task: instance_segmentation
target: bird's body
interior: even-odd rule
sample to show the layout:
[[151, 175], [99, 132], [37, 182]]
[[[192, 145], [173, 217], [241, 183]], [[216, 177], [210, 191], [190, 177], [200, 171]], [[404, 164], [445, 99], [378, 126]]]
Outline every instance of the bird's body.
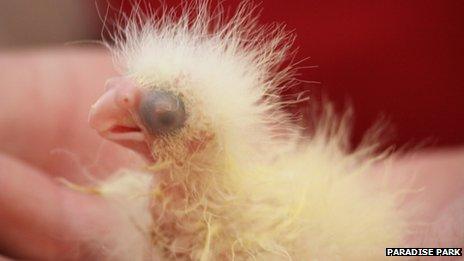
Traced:
[[[141, 25], [134, 22], [128, 25], [116, 42], [115, 56], [123, 74], [141, 90], [134, 93], [156, 97], [148, 100], [174, 104], [174, 108], [155, 107], [155, 116], [147, 116], [141, 99], [132, 99], [127, 90], [110, 95], [123, 96], [121, 108], [128, 113], [117, 124], [143, 134], [143, 141], [132, 139], [149, 146], [149, 155], [155, 159], [142, 175], [130, 170], [123, 171], [100, 187], [102, 195], [113, 199], [128, 217], [129, 228], [142, 235], [128, 242], [125, 234], [120, 236], [119, 246], [131, 258], [139, 257], [166, 260], [287, 260], [379, 259], [385, 256], [385, 247], [401, 246], [407, 232], [406, 215], [398, 209], [398, 193], [381, 186], [374, 187], [367, 177], [370, 166], [379, 158], [373, 156], [370, 144], [350, 153], [347, 149], [347, 131], [343, 117], [339, 119], [327, 112], [311, 137], [303, 135], [287, 113], [281, 108], [285, 105], [278, 97], [280, 91], [294, 82], [292, 66], [281, 66], [287, 57], [291, 38], [278, 27], [258, 27], [246, 4], [228, 21], [208, 12], [207, 4], [199, 3], [184, 12], [179, 18], [169, 12], [156, 19], [150, 19]], [[93, 126], [102, 133], [128, 147], [132, 146], [113, 125], [99, 124], [100, 104], [93, 107]], [[153, 128], [147, 125], [146, 117], [157, 117], [169, 111], [169, 121], [154, 120], [167, 126]]]
[[[180, 258], [199, 260], [237, 259], [282, 260], [334, 259], [338, 258], [351, 259], [377, 258], [383, 256], [385, 247], [391, 245], [402, 245], [405, 226], [403, 218], [396, 208], [394, 196], [372, 188], [367, 181], [364, 166], [358, 166], [357, 158], [337, 153], [338, 148], [327, 148], [327, 144], [306, 144], [306, 148], [265, 161], [246, 164], [227, 162], [210, 173], [200, 169], [166, 166], [172, 173], [166, 175], [155, 187], [155, 204], [152, 210], [154, 219], [153, 242], [165, 259]], [[171, 178], [170, 174], [181, 178], [177, 180]]]

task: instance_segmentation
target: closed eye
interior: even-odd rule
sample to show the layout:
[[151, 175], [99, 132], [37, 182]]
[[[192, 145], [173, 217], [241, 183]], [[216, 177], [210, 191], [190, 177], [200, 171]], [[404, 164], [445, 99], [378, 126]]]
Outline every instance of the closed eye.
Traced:
[[179, 97], [171, 93], [163, 91], [151, 91], [143, 94], [139, 107], [139, 115], [144, 126], [150, 134], [155, 135], [170, 133], [183, 127], [186, 119], [186, 116], [184, 104]]

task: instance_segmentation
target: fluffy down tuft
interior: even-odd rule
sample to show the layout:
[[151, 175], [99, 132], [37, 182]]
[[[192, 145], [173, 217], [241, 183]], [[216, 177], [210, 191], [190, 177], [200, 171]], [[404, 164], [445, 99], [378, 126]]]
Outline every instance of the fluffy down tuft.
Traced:
[[[207, 3], [201, 1], [182, 10], [180, 15], [166, 10], [145, 20], [136, 15], [116, 38], [115, 57], [123, 73], [134, 78], [145, 88], [169, 90], [183, 97], [189, 116], [184, 130], [174, 136], [162, 137], [155, 141], [153, 154], [160, 159], [150, 168], [159, 181], [146, 192], [152, 202], [151, 208], [141, 209], [139, 215], [144, 216], [149, 213], [153, 219], [149, 229], [153, 250], [162, 260], [246, 260], [250, 259], [267, 260], [334, 260], [383, 259], [385, 247], [400, 246], [407, 230], [405, 217], [397, 208], [397, 193], [383, 188], [373, 188], [366, 178], [369, 167], [380, 157], [373, 157], [371, 144], [349, 153], [346, 148], [348, 132], [346, 118], [338, 119], [328, 110], [315, 133], [309, 139], [301, 135], [289, 116], [282, 109], [283, 104], [277, 99], [280, 90], [294, 83], [292, 66], [281, 66], [288, 57], [292, 38], [279, 27], [263, 27], [258, 25], [251, 5], [243, 4], [232, 18], [226, 20], [220, 12], [210, 12]], [[191, 152], [184, 146], [187, 140], [200, 140], [205, 144], [197, 151]]]
[[[208, 1], [197, 1], [178, 12], [164, 10], [157, 15], [147, 16], [136, 14], [126, 22], [127, 26], [115, 38], [114, 57], [122, 72], [136, 79], [144, 88], [168, 90], [181, 96], [186, 104], [188, 115], [186, 127], [181, 135], [191, 140], [203, 140], [206, 133], [214, 138], [230, 157], [243, 158], [244, 151], [248, 151], [250, 146], [266, 151], [279, 141], [285, 138], [285, 142], [299, 130], [290, 124], [290, 116], [282, 110], [283, 104], [279, 98], [279, 92], [295, 83], [292, 64], [286, 66], [293, 37], [284, 31], [282, 25], [262, 26], [257, 23], [254, 5], [245, 3], [241, 5], [235, 15], [229, 18], [224, 17], [222, 10], [210, 11]], [[175, 138], [154, 146], [175, 155], [178, 150], [170, 148], [184, 146], [185, 139]]]

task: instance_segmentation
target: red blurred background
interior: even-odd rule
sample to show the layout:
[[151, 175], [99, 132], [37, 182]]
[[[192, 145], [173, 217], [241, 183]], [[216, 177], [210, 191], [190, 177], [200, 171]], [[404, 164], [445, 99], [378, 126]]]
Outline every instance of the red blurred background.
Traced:
[[[389, 120], [393, 130], [392, 142], [400, 146], [422, 144], [430, 146], [462, 145], [464, 141], [464, 87], [462, 81], [464, 74], [464, 1], [435, 1], [417, 0], [403, 1], [399, 0], [387, 1], [345, 1], [341, 0], [323, 1], [295, 0], [291, 1], [267, 0], [261, 3], [262, 12], [261, 19], [263, 23], [281, 22], [297, 34], [298, 59], [311, 58], [304, 61], [300, 66], [317, 66], [317, 68], [302, 69], [300, 79], [321, 82], [317, 84], [302, 83], [294, 92], [308, 89], [310, 95], [317, 98], [324, 94], [341, 107], [348, 103], [355, 109], [354, 140], [358, 142], [364, 131], [383, 115]], [[127, 12], [131, 10], [130, 1], [113, 0], [111, 4], [120, 7]], [[239, 1], [223, 1], [224, 6], [236, 7]], [[153, 7], [159, 6], [158, 1], [144, 1]], [[181, 1], [167, 1], [169, 6], [177, 6]]]

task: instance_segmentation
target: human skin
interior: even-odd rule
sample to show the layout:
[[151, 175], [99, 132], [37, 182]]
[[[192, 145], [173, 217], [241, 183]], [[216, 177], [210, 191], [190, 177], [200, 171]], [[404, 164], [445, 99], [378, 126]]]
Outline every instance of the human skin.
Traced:
[[89, 183], [87, 172], [99, 179], [122, 167], [137, 167], [142, 163], [141, 159], [134, 153], [104, 140], [88, 126], [87, 117], [90, 106], [98, 97], [107, 78], [116, 74], [107, 53], [102, 50], [86, 49], [67, 50], [59, 49], [51, 51], [46, 50], [13, 52], [4, 52], [0, 54], [0, 100], [0, 254], [17, 258], [57, 260], [65, 258], [78, 259], [89, 254], [85, 242], [79, 239], [81, 230], [98, 229], [103, 233], [113, 225], [112, 214], [104, 202], [96, 197], [72, 191], [57, 181], [57, 177], [63, 177], [70, 181], [81, 184]]
[[[104, 140], [88, 126], [88, 113], [91, 106], [104, 91], [103, 85], [107, 79], [118, 75], [114, 69], [108, 52], [100, 49], [44, 49], [12, 52], [0, 52], [0, 255], [11, 258], [59, 260], [68, 259], [81, 260], [98, 258], [100, 253], [91, 249], [99, 239], [91, 243], [85, 240], [82, 231], [96, 231], [96, 235], [103, 235], [119, 222], [110, 206], [98, 196], [81, 193], [68, 188], [58, 181], [58, 176], [79, 184], [91, 184], [89, 177], [103, 178], [122, 166], [136, 168], [143, 165], [143, 159], [129, 150]], [[426, 202], [421, 212], [415, 218], [428, 222], [437, 222], [419, 235], [411, 239], [412, 244], [433, 247], [440, 245], [451, 247], [462, 246], [464, 242], [463, 214], [464, 204], [464, 149], [450, 149], [409, 153], [391, 161], [391, 174], [387, 177], [389, 184], [400, 184], [406, 188], [414, 190], [422, 189], [420, 193], [414, 193], [406, 196], [406, 205], [414, 206], [421, 202]], [[457, 226], [454, 230], [438, 229], [443, 226]], [[405, 182], [416, 174], [412, 182]]]

